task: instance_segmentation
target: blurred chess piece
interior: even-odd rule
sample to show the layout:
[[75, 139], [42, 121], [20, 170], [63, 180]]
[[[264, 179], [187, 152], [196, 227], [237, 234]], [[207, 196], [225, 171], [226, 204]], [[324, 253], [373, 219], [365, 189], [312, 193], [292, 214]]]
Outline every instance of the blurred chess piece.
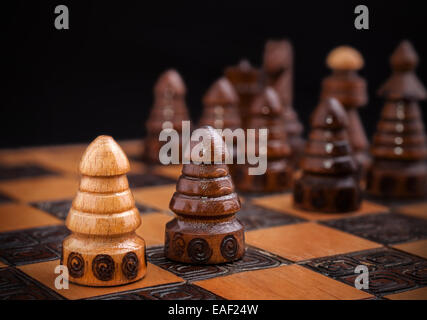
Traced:
[[418, 63], [418, 55], [409, 41], [402, 41], [392, 55], [390, 61], [392, 69], [392, 75], [381, 87], [378, 92], [381, 97], [386, 99], [373, 141], [372, 150], [374, 161], [368, 173], [367, 180], [367, 191], [372, 195], [391, 198], [425, 198], [427, 194], [427, 140], [418, 101], [426, 99], [427, 95], [426, 89], [416, 76], [415, 69]]
[[141, 223], [141, 218], [128, 184], [126, 174], [130, 169], [128, 159], [118, 144], [110, 136], [99, 136], [89, 146], [84, 153], [80, 163], [80, 171], [81, 175], [80, 186], [66, 220], [66, 226], [73, 233], [63, 241], [62, 264], [68, 267], [69, 280], [74, 283], [90, 286], [115, 286], [130, 283], [140, 279], [145, 275], [147, 266], [145, 255], [145, 243], [143, 239], [136, 235], [135, 231]]
[[[203, 103], [204, 107], [201, 119], [200, 118], [199, 126], [211, 126], [216, 129], [229, 129], [233, 131], [241, 127], [241, 121], [238, 104], [239, 102], [239, 98], [234, 88], [228, 79], [224, 77], [222, 77], [211, 86], [203, 98]], [[229, 151], [233, 158], [233, 163], [229, 165], [230, 174], [232, 175], [231, 171], [233, 171], [237, 162], [237, 152], [239, 151], [237, 147], [236, 139], [234, 139], [229, 141], [234, 143], [233, 145], [229, 145]]]
[[[177, 183], [176, 191], [170, 202], [170, 209], [178, 216], [166, 224], [165, 241], [165, 256], [172, 260], [185, 263], [198, 264], [215, 264], [235, 261], [243, 256], [245, 252], [244, 233], [244, 226], [236, 219], [235, 215], [240, 209], [240, 200], [235, 192], [233, 183], [228, 171], [228, 167], [224, 162], [228, 152], [223, 140], [216, 130], [209, 126], [203, 128], [208, 133], [209, 147], [203, 146], [198, 155], [209, 158], [210, 164], [202, 163], [193, 160], [188, 164], [184, 164], [182, 174]], [[191, 153], [197, 143], [193, 143], [188, 146]], [[222, 161], [216, 164], [212, 161]], [[213, 154], [219, 155], [216, 159]]]
[[[154, 88], [154, 104], [149, 117], [146, 123], [147, 135], [145, 139], [144, 156], [147, 161], [153, 163], [159, 163], [159, 152], [162, 146], [167, 142], [159, 141], [159, 134], [164, 129], [175, 129], [181, 136], [182, 132], [182, 121], [189, 120], [189, 115], [185, 101], [186, 89], [183, 79], [176, 70], [171, 69], [163, 73], [158, 79]], [[179, 149], [181, 154], [181, 143]]]
[[317, 212], [336, 213], [355, 211], [360, 207], [361, 199], [361, 192], [358, 179], [356, 162], [353, 156], [348, 137], [348, 118], [343, 106], [334, 98], [326, 98], [318, 105], [311, 117], [311, 130], [304, 154], [301, 161], [302, 176], [294, 182], [294, 206], [300, 209]]
[[359, 167], [360, 177], [364, 181], [367, 169], [371, 163], [371, 159], [369, 153], [369, 142], [359, 116], [357, 109], [366, 105], [368, 101], [367, 87], [365, 79], [356, 74], [364, 66], [364, 61], [362, 55], [355, 49], [349, 46], [341, 46], [334, 49], [328, 54], [326, 64], [332, 71], [331, 75], [323, 79], [322, 86], [321, 99], [332, 97], [337, 98], [347, 111], [349, 122], [349, 137], [352, 148]]
[[[247, 160], [245, 164], [237, 165], [233, 171], [233, 176], [236, 187], [239, 191], [250, 192], [274, 192], [287, 190], [291, 188], [292, 184], [293, 164], [291, 148], [287, 138], [283, 116], [283, 108], [279, 97], [276, 91], [270, 87], [266, 87], [255, 99], [251, 106], [249, 116], [247, 120], [247, 125], [249, 129], [256, 129], [254, 145], [254, 149], [257, 153], [266, 155], [267, 161], [266, 173], [259, 175], [249, 175], [249, 169], [253, 166]], [[268, 129], [267, 145], [263, 146], [258, 144], [259, 129]], [[252, 142], [247, 138], [247, 150]]]
[[215, 82], [208, 90], [203, 99], [203, 103], [204, 107], [201, 119], [200, 118], [199, 126], [211, 126], [217, 129], [223, 129], [227, 128], [234, 130], [241, 127], [241, 121], [238, 108], [239, 100], [238, 96], [234, 88], [228, 79], [224, 77], [222, 77]]
[[289, 143], [291, 146], [295, 160], [296, 162], [304, 150], [304, 139], [302, 138], [303, 126], [299, 120], [293, 106], [293, 65], [294, 56], [291, 42], [287, 40], [268, 40], [265, 45], [263, 60], [263, 69], [266, 79], [266, 85], [274, 88], [277, 92], [280, 98], [283, 108], [283, 118], [285, 123], [285, 127]]
[[227, 67], [225, 70], [225, 75], [227, 79], [231, 82], [235, 89], [239, 97], [239, 111], [241, 119], [241, 125], [243, 129], [246, 128], [246, 120], [248, 116], [250, 106], [252, 102], [256, 95], [260, 92], [261, 88], [261, 78], [260, 71], [252, 66], [249, 61], [244, 59], [240, 61], [238, 65], [234, 66]]

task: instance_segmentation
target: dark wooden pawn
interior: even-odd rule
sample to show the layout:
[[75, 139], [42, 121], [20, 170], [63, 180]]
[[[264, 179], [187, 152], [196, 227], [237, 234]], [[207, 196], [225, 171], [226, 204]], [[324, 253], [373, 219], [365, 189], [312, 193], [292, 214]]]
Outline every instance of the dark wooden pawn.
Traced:
[[369, 143], [357, 110], [367, 104], [368, 98], [366, 80], [356, 73], [363, 67], [364, 63], [363, 57], [358, 51], [351, 47], [347, 46], [340, 46], [331, 51], [327, 58], [327, 65], [333, 71], [331, 75], [325, 78], [322, 83], [322, 88], [321, 99], [328, 97], [334, 97], [339, 100], [346, 110], [348, 115], [349, 123], [349, 139], [356, 159], [359, 166], [359, 170], [361, 178], [365, 178], [366, 171], [372, 161], [369, 154]]
[[[235, 166], [233, 172], [233, 176], [236, 187], [239, 191], [248, 192], [276, 192], [290, 189], [292, 185], [293, 164], [292, 157], [292, 151], [287, 138], [283, 116], [283, 108], [279, 97], [276, 91], [270, 87], [266, 87], [261, 94], [258, 95], [251, 105], [249, 116], [247, 122], [248, 129], [256, 129], [255, 150], [260, 153], [267, 152], [267, 168], [265, 173], [261, 175], [249, 175], [249, 168], [253, 166], [247, 162], [244, 164]], [[265, 151], [258, 144], [258, 135], [259, 129], [268, 129], [267, 147]], [[252, 141], [247, 141], [248, 145]]]
[[234, 66], [227, 67], [225, 70], [225, 75], [227, 79], [231, 82], [237, 93], [239, 98], [239, 103], [238, 103], [241, 120], [241, 124], [242, 128], [246, 128], [246, 120], [248, 116], [250, 106], [252, 103], [254, 98], [260, 92], [261, 88], [261, 75], [260, 70], [252, 66], [248, 60], [244, 59], [240, 61], [238, 65]]
[[270, 40], [266, 42], [263, 59], [263, 70], [265, 77], [265, 84], [274, 88], [280, 97], [283, 108], [283, 117], [288, 140], [293, 152], [293, 156], [297, 159], [303, 151], [305, 142], [302, 137], [303, 127], [293, 106], [293, 69], [294, 59], [293, 48], [291, 42], [287, 40]]
[[[199, 163], [192, 161], [188, 164], [184, 164], [182, 174], [178, 180], [176, 190], [170, 202], [170, 209], [176, 214], [176, 218], [167, 223], [165, 235], [165, 256], [172, 260], [184, 263], [199, 264], [214, 264], [230, 262], [241, 258], [245, 254], [244, 227], [234, 215], [240, 210], [240, 200], [235, 192], [233, 183], [226, 164], [224, 164], [227, 152], [224, 141], [215, 129], [209, 127], [202, 127], [208, 131], [210, 139], [210, 151], [206, 148], [199, 152], [202, 156], [207, 153], [211, 160], [211, 164]], [[217, 150], [222, 163], [213, 164], [213, 150]]]
[[[203, 103], [204, 107], [201, 119], [200, 118], [199, 126], [211, 126], [217, 129], [229, 129], [233, 131], [236, 129], [241, 128], [241, 121], [238, 104], [239, 102], [239, 98], [231, 82], [227, 78], [222, 77], [211, 86], [203, 98]], [[233, 164], [229, 164], [229, 169], [232, 173], [237, 162], [237, 153], [238, 151], [236, 141], [233, 141], [233, 145], [229, 145], [229, 151], [232, 152]]]
[[402, 41], [392, 55], [390, 61], [392, 69], [392, 75], [382, 86], [377, 93], [386, 100], [381, 114], [381, 118], [378, 123], [371, 150], [374, 160], [367, 177], [367, 190], [371, 195], [387, 198], [425, 198], [427, 194], [427, 140], [418, 101], [427, 99], [427, 90], [418, 79], [414, 71], [418, 63], [418, 58], [417, 54], [409, 41]]
[[348, 119], [346, 112], [339, 102], [334, 98], [326, 98], [318, 105], [311, 117], [311, 130], [304, 154], [301, 160], [302, 176], [295, 181], [293, 194], [295, 207], [301, 209], [310, 211], [332, 213], [340, 213], [357, 210], [361, 202], [361, 192], [357, 175], [357, 165], [352, 153], [347, 131]]
[[163, 73], [156, 82], [154, 89], [154, 104], [152, 108], [148, 119], [146, 123], [147, 134], [145, 139], [144, 150], [144, 156], [147, 161], [153, 163], [159, 163], [159, 153], [160, 149], [165, 142], [159, 141], [159, 134], [163, 129], [168, 128], [177, 130], [180, 135], [182, 131], [182, 121], [190, 119], [185, 101], [186, 87], [182, 78], [176, 70], [171, 69]]

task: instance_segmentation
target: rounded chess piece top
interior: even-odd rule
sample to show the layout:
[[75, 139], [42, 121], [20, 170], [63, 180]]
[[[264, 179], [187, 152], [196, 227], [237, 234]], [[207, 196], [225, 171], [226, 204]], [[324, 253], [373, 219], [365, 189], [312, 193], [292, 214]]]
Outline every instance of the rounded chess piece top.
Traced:
[[[224, 164], [225, 160], [229, 156], [227, 148], [222, 136], [218, 132], [218, 130], [210, 126], [203, 126], [193, 131], [193, 135], [200, 133], [200, 141], [194, 141], [191, 139], [190, 143], [186, 145], [184, 155], [184, 159], [193, 163], [198, 164], [202, 162], [210, 164]], [[195, 149], [197, 146], [197, 150]]]
[[170, 96], [184, 96], [186, 93], [186, 87], [184, 82], [182, 78], [178, 72], [174, 69], [169, 69], [160, 75], [155, 85], [154, 90], [155, 95], [159, 95], [170, 94]]
[[[230, 66], [225, 69], [225, 74], [228, 79], [233, 83], [251, 83], [258, 82], [259, 72], [247, 59], [243, 59], [235, 66]], [[239, 89], [244, 89], [243, 87]]]
[[331, 51], [328, 55], [326, 61], [327, 65], [330, 69], [337, 70], [358, 70], [362, 68], [364, 64], [364, 60], [361, 54], [357, 50], [350, 46], [339, 46]]
[[111, 136], [101, 135], [94, 140], [88, 147], [84, 153], [80, 162], [80, 174], [88, 176], [116, 176], [125, 174], [130, 171], [130, 164], [123, 150], [122, 149]]
[[330, 97], [322, 100], [311, 116], [311, 124], [312, 128], [316, 128], [329, 129], [331, 130], [347, 128], [348, 124], [348, 118], [346, 112], [337, 99]]
[[409, 71], [415, 69], [418, 63], [418, 56], [414, 48], [411, 43], [407, 40], [403, 40], [398, 46], [393, 53], [390, 58], [390, 63], [394, 71]]
[[204, 104], [213, 105], [219, 105], [238, 104], [239, 100], [238, 96], [234, 88], [229, 80], [224, 77], [222, 77], [214, 83], [209, 89], [205, 95], [203, 99]]
[[265, 45], [263, 61], [263, 69], [268, 73], [276, 73], [282, 71], [292, 65], [293, 56], [293, 52], [291, 43], [287, 40], [268, 40]]

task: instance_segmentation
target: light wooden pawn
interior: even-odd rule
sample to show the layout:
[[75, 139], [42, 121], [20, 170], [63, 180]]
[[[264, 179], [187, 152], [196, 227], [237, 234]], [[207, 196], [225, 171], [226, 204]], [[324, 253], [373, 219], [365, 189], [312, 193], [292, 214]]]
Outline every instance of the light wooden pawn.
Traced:
[[145, 241], [134, 233], [141, 223], [141, 218], [128, 184], [126, 174], [130, 169], [129, 161], [120, 146], [110, 136], [99, 136], [89, 146], [84, 153], [80, 163], [80, 169], [81, 177], [80, 186], [66, 220], [66, 225], [73, 233], [63, 241], [62, 264], [68, 267], [69, 280], [74, 283], [91, 286], [113, 286], [126, 284], [141, 279], [146, 274]]

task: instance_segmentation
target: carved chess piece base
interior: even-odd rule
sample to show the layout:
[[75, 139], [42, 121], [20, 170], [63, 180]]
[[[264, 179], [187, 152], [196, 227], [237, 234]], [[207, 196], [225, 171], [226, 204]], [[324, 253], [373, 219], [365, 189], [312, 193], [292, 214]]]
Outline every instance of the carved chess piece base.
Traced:
[[230, 219], [225, 219], [219, 223], [216, 219], [214, 222], [209, 221], [203, 222], [199, 220], [196, 222], [188, 219], [176, 218], [166, 224], [165, 243], [165, 253], [166, 257], [172, 260], [184, 263], [197, 264], [217, 264], [235, 261], [243, 257], [245, 251], [244, 242], [244, 227], [234, 216]]
[[97, 238], [96, 236], [88, 237], [77, 234], [72, 234], [65, 239], [63, 245], [63, 262], [68, 268], [70, 278], [70, 282], [90, 286], [114, 286], [127, 284], [142, 279], [146, 273], [147, 263], [145, 256], [145, 243], [143, 239], [135, 235], [131, 236], [128, 235], [116, 237], [111, 237], [107, 242], [105, 237]]
[[304, 173], [295, 183], [294, 190], [294, 206], [299, 209], [318, 212], [333, 213], [340, 213], [354, 211], [360, 207], [361, 200], [362, 198], [356, 177], [350, 175], [346, 177], [338, 176], [327, 176]]
[[423, 161], [406, 161], [398, 160], [394, 161], [388, 160], [386, 161], [376, 160], [371, 168], [368, 172], [367, 185], [367, 191], [371, 194], [375, 196], [387, 198], [425, 198], [427, 195], [427, 163]]

